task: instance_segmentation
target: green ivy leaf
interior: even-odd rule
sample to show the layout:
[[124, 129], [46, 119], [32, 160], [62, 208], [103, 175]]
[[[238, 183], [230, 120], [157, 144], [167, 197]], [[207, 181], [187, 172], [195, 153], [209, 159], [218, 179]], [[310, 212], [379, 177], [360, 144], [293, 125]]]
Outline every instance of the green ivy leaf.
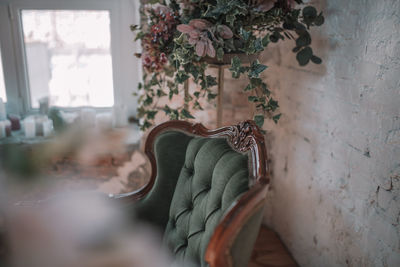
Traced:
[[250, 84], [248, 84], [244, 89], [244, 91], [250, 91], [254, 89], [254, 87]]
[[310, 58], [313, 63], [317, 64], [321, 64], [322, 62], [321, 58], [318, 57], [314, 55]]
[[309, 47], [305, 47], [305, 48], [301, 50], [301, 51], [297, 53], [296, 58], [300, 66], [304, 66], [307, 65], [313, 55], [312, 49]]
[[171, 108], [167, 105], [165, 105], [163, 109], [163, 110], [167, 116], [168, 115], [171, 113]]
[[279, 107], [278, 102], [271, 98], [268, 102], [267, 105], [269, 110], [273, 112], [274, 111]]
[[262, 38], [262, 44], [264, 47], [268, 47], [267, 46], [269, 43], [270, 42], [269, 35], [266, 35], [266, 36]]
[[136, 41], [140, 39], [140, 40], [146, 35], [141, 31], [139, 31], [136, 35], [135, 39], [133, 40]]
[[202, 107], [198, 101], [195, 101], [193, 107], [194, 109], [203, 110], [203, 108]]
[[277, 124], [282, 114], [279, 114], [275, 115], [272, 117], [273, 121]]
[[250, 39], [251, 33], [250, 31], [247, 31], [242, 28], [240, 30], [240, 34], [245, 42], [246, 42]]
[[217, 78], [210, 75], [208, 75], [206, 76], [206, 80], [207, 88], [208, 88], [212, 87], [218, 84], [216, 79]]
[[185, 109], [182, 109], [181, 113], [182, 117], [187, 118], [193, 119], [196, 117], [193, 117], [190, 113], [190, 112]]
[[147, 95], [145, 100], [143, 102], [143, 106], [148, 106], [152, 104], [153, 102], [153, 98], [151, 96]]
[[178, 71], [176, 76], [175, 78], [176, 82], [180, 83], [180, 84], [186, 81], [189, 77], [190, 76], [185, 73], [186, 72], [179, 70], [181, 71]]
[[254, 120], [256, 124], [259, 128], [263, 128], [262, 127], [264, 123], [264, 116], [262, 115], [255, 115], [254, 118]]
[[262, 83], [261, 86], [261, 87], [263, 94], [267, 95], [268, 96], [272, 93], [270, 92], [266, 83]]
[[264, 46], [262, 42], [262, 39], [261, 38], [257, 38], [254, 42], [255, 53], [256, 52], [260, 52], [264, 50]]
[[298, 36], [300, 37], [296, 39], [296, 46], [299, 47], [307, 46], [311, 44], [311, 38], [310, 34], [306, 31], [300, 36]]
[[239, 78], [241, 73], [241, 59], [240, 61], [239, 57], [235, 56], [232, 60], [231, 58], [231, 66], [229, 70], [231, 71], [233, 79], [234, 78]]
[[218, 60], [222, 60], [224, 55], [224, 49], [221, 47], [217, 49], [217, 58]]
[[157, 97], [160, 97], [168, 95], [162, 90], [158, 89], [157, 92]]
[[248, 76], [251, 78], [258, 78], [259, 76], [267, 67], [266, 65], [260, 64], [258, 60], [257, 60], [251, 64], [250, 70]]
[[304, 8], [302, 12], [303, 16], [304, 23], [308, 26], [310, 26], [315, 19], [316, 19], [317, 15], [317, 11], [314, 7], [310, 6], [308, 6]]
[[248, 100], [251, 102], [257, 102], [258, 101], [258, 97], [256, 96], [248, 96]]
[[155, 110], [151, 110], [146, 112], [147, 114], [147, 119], [152, 120], [156, 117], [155, 116], [158, 112], [157, 110], [153, 111]]
[[320, 26], [324, 23], [324, 19], [325, 21], [323, 14], [322, 16], [322, 12], [315, 18], [314, 23], [316, 26]]
[[208, 101], [215, 99], [217, 96], [217, 94], [209, 93], [208, 92], [207, 97]]

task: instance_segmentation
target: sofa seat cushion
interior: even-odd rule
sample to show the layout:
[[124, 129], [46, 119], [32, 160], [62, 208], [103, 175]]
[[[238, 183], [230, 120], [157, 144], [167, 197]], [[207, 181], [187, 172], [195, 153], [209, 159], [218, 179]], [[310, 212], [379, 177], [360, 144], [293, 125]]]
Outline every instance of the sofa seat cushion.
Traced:
[[195, 137], [188, 142], [184, 163], [180, 173], [170, 207], [169, 218], [164, 236], [164, 241], [179, 261], [192, 262], [198, 265], [205, 266], [204, 255], [211, 236], [223, 214], [237, 197], [249, 189], [248, 157], [234, 151], [223, 138], [209, 138]]

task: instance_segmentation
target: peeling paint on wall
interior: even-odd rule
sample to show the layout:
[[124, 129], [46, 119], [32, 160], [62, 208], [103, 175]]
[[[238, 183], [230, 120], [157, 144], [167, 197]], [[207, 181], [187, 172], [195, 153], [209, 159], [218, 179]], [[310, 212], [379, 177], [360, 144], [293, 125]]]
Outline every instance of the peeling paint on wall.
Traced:
[[278, 233], [301, 266], [400, 266], [400, 1], [392, 0], [377, 1], [367, 0], [340, 0], [324, 1], [311, 1], [325, 11], [326, 23], [322, 28], [313, 31], [313, 48], [324, 60], [323, 65], [299, 68], [289, 51], [294, 45], [288, 42], [284, 46], [271, 46], [261, 59], [270, 67], [264, 76], [280, 102], [283, 115], [278, 125], [267, 123], [264, 128], [267, 132], [269, 154], [271, 158], [273, 174], [265, 222]]

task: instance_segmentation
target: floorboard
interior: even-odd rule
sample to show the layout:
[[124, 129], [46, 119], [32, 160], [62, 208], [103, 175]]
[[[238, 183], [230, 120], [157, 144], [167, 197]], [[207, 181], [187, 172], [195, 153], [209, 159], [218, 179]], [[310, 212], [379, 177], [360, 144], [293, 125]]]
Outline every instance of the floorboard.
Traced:
[[276, 233], [266, 227], [262, 227], [256, 242], [255, 247], [253, 251], [251, 260], [248, 267], [298, 267], [295, 261], [280, 239]]

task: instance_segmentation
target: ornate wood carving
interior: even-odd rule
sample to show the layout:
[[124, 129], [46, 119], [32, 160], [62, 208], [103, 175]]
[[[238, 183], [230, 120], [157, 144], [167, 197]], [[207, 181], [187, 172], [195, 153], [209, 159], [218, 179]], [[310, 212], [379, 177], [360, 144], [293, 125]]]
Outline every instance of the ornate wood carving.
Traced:
[[211, 138], [215, 138], [226, 137], [233, 149], [241, 153], [249, 153], [249, 159], [252, 170], [251, 185], [250, 189], [237, 200], [224, 215], [210, 240], [205, 256], [205, 260], [209, 263], [210, 267], [228, 266], [232, 266], [232, 258], [230, 254], [230, 249], [239, 231], [251, 216], [262, 208], [264, 203], [267, 191], [269, 180], [266, 169], [266, 151], [264, 137], [254, 121], [248, 120], [233, 126], [224, 127], [214, 130], [209, 130], [201, 124], [194, 124], [184, 121], [171, 121], [163, 123], [155, 127], [149, 134], [145, 144], [145, 152], [151, 163], [152, 172], [149, 183], [142, 188], [134, 192], [110, 197], [130, 202], [138, 200], [142, 198], [150, 191], [154, 184], [157, 174], [157, 167], [153, 148], [156, 137], [162, 132], [170, 130], [175, 130], [182, 131], [189, 134]]

